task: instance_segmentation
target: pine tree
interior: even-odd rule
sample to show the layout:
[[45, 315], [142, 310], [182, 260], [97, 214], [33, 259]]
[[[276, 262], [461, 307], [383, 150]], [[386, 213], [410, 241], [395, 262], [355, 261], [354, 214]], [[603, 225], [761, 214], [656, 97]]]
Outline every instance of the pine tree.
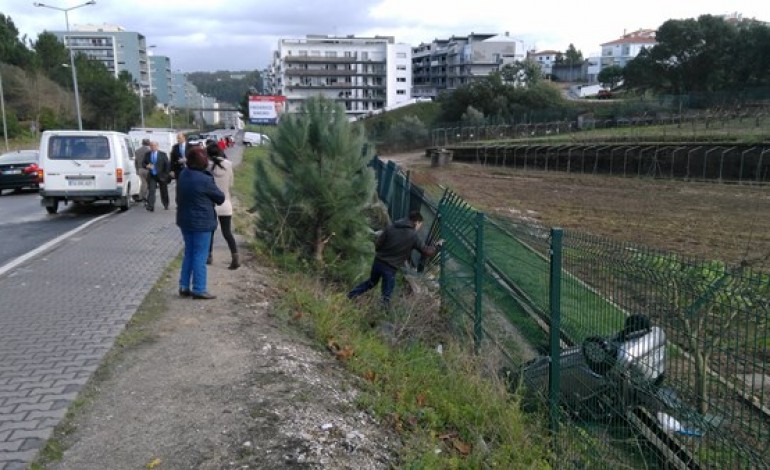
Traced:
[[258, 230], [271, 248], [283, 252], [293, 252], [321, 267], [327, 268], [335, 277], [347, 280], [359, 276], [369, 260], [373, 249], [370, 230], [365, 212], [371, 202], [374, 189], [374, 171], [367, 167], [371, 154], [361, 126], [351, 124], [341, 106], [323, 97], [315, 97], [306, 101], [298, 113], [283, 115], [268, 158], [259, 160], [256, 169], [256, 208], [259, 214]]

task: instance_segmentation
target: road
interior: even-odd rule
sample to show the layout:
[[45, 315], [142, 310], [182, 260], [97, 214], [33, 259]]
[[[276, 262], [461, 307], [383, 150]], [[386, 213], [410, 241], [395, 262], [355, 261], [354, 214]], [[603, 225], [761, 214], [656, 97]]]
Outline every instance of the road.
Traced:
[[40, 204], [40, 198], [36, 191], [26, 191], [18, 193], [6, 193], [0, 197], [0, 241], [0, 267], [12, 260], [27, 253], [84, 223], [115, 211], [115, 208], [107, 204], [96, 204], [88, 206], [79, 206], [72, 204], [62, 208], [58, 215], [49, 215]]
[[[85, 208], [68, 208], [53, 216], [48, 216], [39, 204], [36, 194], [0, 196], [0, 226], [4, 260], [14, 261], [0, 263], [0, 470], [25, 470], [42, 447], [114, 342], [116, 338], [171, 261], [181, 252], [182, 240], [175, 222], [175, 204], [167, 211], [148, 212], [136, 204], [127, 212], [113, 211], [108, 205]], [[235, 164], [241, 160], [241, 147], [226, 151]], [[46, 248], [36, 251], [26, 251], [42, 245]]]

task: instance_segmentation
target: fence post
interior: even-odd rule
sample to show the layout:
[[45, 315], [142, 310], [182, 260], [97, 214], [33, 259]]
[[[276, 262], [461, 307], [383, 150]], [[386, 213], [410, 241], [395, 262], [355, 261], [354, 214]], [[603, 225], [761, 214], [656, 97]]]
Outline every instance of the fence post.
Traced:
[[562, 246], [563, 230], [559, 228], [551, 228], [549, 296], [550, 312], [550, 352], [549, 385], [549, 408], [551, 420], [551, 429], [555, 437], [559, 427], [559, 418], [558, 414], [560, 383], [560, 296], [562, 261]]
[[476, 213], [476, 239], [475, 294], [474, 317], [474, 342], [476, 354], [480, 349], [482, 338], [482, 301], [485, 259], [484, 246], [484, 229], [485, 217], [484, 213], [480, 211]]

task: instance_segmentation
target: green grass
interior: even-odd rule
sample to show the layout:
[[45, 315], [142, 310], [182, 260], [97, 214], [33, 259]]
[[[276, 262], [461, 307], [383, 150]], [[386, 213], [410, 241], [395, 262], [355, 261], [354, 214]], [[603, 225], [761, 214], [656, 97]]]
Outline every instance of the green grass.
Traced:
[[481, 377], [478, 371], [483, 370], [481, 358], [454, 344], [448, 344], [440, 355], [430, 346], [417, 341], [395, 347], [388, 344], [376, 330], [368, 326], [371, 319], [380, 314], [364, 306], [348, 301], [344, 296], [331, 294], [327, 286], [301, 272], [283, 276], [282, 285], [286, 295], [279, 305], [278, 317], [308, 333], [321, 345], [335, 344], [335, 350], [350, 351], [350, 356], [341, 359], [349, 370], [362, 378], [365, 385], [359, 400], [359, 406], [374, 413], [401, 436], [404, 445], [400, 456], [402, 468], [437, 469], [520, 468], [549, 468], [545, 433], [531, 415], [526, 415], [519, 410], [518, 401], [512, 398], [503, 382], [493, 377]]

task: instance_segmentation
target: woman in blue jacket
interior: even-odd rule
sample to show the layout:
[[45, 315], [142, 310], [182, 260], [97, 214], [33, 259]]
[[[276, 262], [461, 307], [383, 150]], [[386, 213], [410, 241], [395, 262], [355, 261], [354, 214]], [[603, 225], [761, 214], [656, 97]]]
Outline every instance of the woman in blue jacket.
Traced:
[[184, 252], [179, 283], [179, 295], [196, 299], [213, 299], [217, 297], [207, 291], [207, 270], [206, 261], [208, 256], [212, 233], [217, 228], [217, 218], [214, 205], [221, 205], [225, 200], [225, 195], [216, 185], [212, 174], [207, 171], [208, 161], [205, 149], [196, 148], [187, 156], [187, 166], [178, 176], [176, 192], [177, 204], [176, 222], [182, 233], [184, 240]]

